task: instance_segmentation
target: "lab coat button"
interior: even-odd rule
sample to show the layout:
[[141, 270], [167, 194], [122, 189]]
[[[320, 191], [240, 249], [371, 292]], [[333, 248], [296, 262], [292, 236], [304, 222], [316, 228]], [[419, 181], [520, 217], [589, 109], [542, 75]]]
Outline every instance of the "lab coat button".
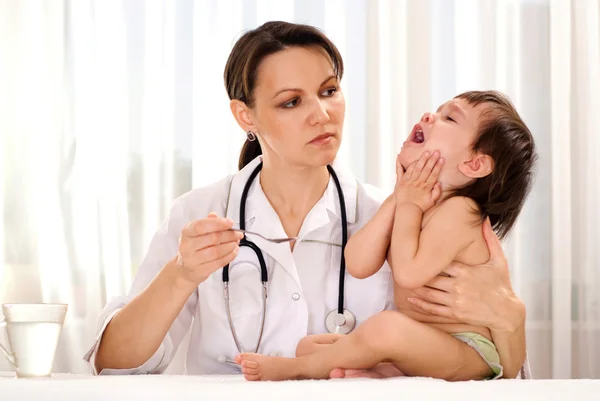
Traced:
[[298, 301], [300, 299], [300, 295], [298, 293], [294, 293], [292, 294], [292, 298], [294, 301]]

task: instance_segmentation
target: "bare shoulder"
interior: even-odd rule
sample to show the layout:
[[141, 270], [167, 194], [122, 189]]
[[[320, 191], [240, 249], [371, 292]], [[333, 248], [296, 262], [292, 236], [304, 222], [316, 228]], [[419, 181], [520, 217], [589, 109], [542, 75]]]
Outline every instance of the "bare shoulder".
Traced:
[[450, 224], [456, 224], [473, 225], [478, 223], [480, 224], [479, 206], [470, 198], [457, 196], [448, 199], [441, 202], [425, 213], [423, 220], [423, 227], [431, 221], [436, 221], [436, 226], [442, 220]]
[[475, 201], [470, 198], [461, 196], [454, 196], [442, 202], [441, 201], [442, 207], [458, 212], [462, 212], [466, 215], [469, 214], [479, 213], [479, 207]]
[[468, 245], [457, 256], [455, 260], [462, 263], [469, 264], [477, 264], [486, 262], [489, 258], [489, 252], [483, 234], [482, 225], [482, 221], [479, 208], [476, 202], [469, 198], [456, 196], [441, 202], [425, 214], [423, 221], [423, 228], [430, 224], [438, 229], [442, 229], [446, 228], [445, 232], [461, 237]]
[[452, 202], [454, 209], [453, 210], [461, 220], [461, 224], [464, 224], [464, 235], [470, 237], [470, 245], [463, 250], [456, 258], [456, 261], [466, 264], [474, 265], [487, 262], [489, 258], [489, 251], [483, 233], [482, 220], [478, 204], [470, 198], [466, 197], [454, 197], [445, 202]]

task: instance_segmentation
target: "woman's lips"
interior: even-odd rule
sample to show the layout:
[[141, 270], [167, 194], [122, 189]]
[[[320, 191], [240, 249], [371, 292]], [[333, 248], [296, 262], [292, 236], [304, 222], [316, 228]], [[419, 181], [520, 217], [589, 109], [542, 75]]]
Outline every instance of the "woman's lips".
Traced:
[[335, 135], [332, 133], [325, 133], [327, 134], [320, 135], [316, 137], [312, 140], [308, 144], [319, 145], [328, 144]]

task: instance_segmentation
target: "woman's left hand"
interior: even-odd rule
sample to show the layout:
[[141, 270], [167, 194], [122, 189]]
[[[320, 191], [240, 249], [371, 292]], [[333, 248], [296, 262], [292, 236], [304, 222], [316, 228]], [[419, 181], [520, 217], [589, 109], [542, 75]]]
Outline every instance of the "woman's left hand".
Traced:
[[491, 331], [502, 332], [512, 332], [521, 327], [525, 319], [525, 308], [523, 302], [517, 297], [512, 288], [509, 275], [508, 265], [499, 240], [493, 231], [487, 218], [483, 228], [485, 238], [490, 252], [490, 259], [485, 264], [472, 266], [454, 262], [443, 271], [450, 277], [438, 276], [425, 286], [414, 291], [415, 297], [409, 299], [415, 310], [453, 319], [472, 325], [488, 327]]

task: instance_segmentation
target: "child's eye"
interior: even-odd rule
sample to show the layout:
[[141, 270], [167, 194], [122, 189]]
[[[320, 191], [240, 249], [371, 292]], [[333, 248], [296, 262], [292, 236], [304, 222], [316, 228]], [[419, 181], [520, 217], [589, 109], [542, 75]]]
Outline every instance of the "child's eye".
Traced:
[[456, 122], [452, 117], [448, 116], [447, 115], [446, 119], [453, 122]]
[[299, 99], [297, 98], [295, 98], [285, 103], [283, 103], [281, 107], [284, 108], [292, 108], [298, 105]]

